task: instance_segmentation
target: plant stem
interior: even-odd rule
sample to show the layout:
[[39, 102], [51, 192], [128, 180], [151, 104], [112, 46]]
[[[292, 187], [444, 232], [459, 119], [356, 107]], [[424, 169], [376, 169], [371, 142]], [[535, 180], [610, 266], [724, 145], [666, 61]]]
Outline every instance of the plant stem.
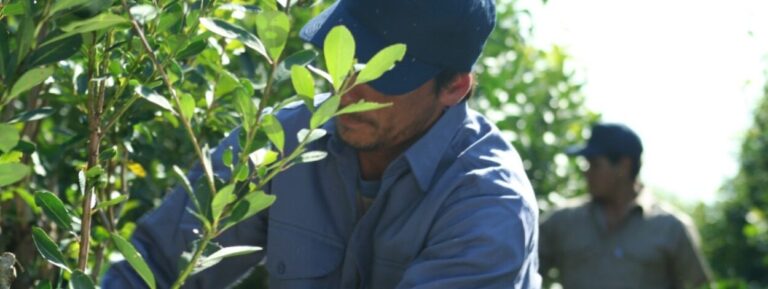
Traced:
[[91, 279], [92, 279], [94, 283], [98, 284], [101, 268], [102, 265], [104, 260], [104, 247], [101, 243], [95, 247], [94, 252], [95, 250], [95, 262], [96, 262], [91, 273]]
[[[131, 20], [132, 27], [141, 40], [142, 45], [156, 68], [160, 73], [163, 81], [173, 99], [177, 108], [181, 107], [181, 102], [166, 73], [164, 68], [157, 59], [147, 40], [141, 27], [139, 24], [129, 13], [129, 17]], [[204, 172], [210, 191], [214, 194], [217, 192], [213, 178], [208, 167], [207, 163], [190, 123], [189, 119], [184, 115], [183, 111], [179, 108], [178, 112], [181, 120], [193, 145], [193, 146], [201, 164], [204, 168]], [[121, 0], [125, 12], [130, 11], [126, 0]]]
[[188, 263], [186, 267], [172, 286], [171, 289], [177, 289], [181, 287], [184, 283], [187, 278], [191, 273], [194, 269], [196, 264], [202, 255], [207, 245], [213, 238], [213, 234], [209, 231], [205, 231], [204, 235], [199, 244], [198, 247], [189, 263]]
[[[89, 138], [88, 145], [88, 159], [87, 170], [98, 165], [98, 158], [101, 133], [100, 128], [100, 109], [98, 105], [104, 102], [99, 100], [98, 85], [92, 81], [97, 72], [96, 69], [96, 40], [94, 35], [92, 44], [89, 48], [89, 52], [88, 59], [89, 63], [88, 74], [88, 97], [87, 101]], [[91, 204], [93, 196], [92, 184], [87, 184], [85, 190], [85, 195], [82, 202], [82, 209], [83, 213], [82, 220], [82, 227], [80, 237], [81, 241], [80, 246], [78, 262], [78, 268], [84, 272], [87, 264], [90, 243], [91, 223], [92, 219], [91, 212]]]
[[[247, 164], [250, 147], [252, 143], [260, 123], [261, 115], [269, 99], [271, 94], [271, 90], [274, 80], [274, 73], [277, 68], [277, 62], [273, 61], [271, 72], [268, 77], [261, 101], [260, 100], [258, 110], [256, 113], [256, 118], [255, 116], [256, 123], [249, 130], [246, 138], [246, 142], [245, 146], [241, 148], [240, 156], [239, 160], [239, 164]], [[250, 123], [245, 125], [251, 125]], [[234, 183], [234, 177], [232, 183]]]

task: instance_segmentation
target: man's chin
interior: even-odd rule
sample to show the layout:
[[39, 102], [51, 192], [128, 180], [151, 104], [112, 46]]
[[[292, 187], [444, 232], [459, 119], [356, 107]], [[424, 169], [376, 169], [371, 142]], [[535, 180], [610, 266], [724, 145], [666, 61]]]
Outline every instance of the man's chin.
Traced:
[[360, 136], [356, 136], [349, 132], [341, 130], [339, 130], [339, 137], [342, 141], [344, 143], [348, 146], [353, 148], [358, 151], [371, 151], [375, 150], [379, 148], [379, 144], [375, 142], [370, 141], [370, 138]]
[[355, 149], [355, 150], [364, 152], [373, 151], [379, 148], [379, 145], [375, 143], [366, 142], [350, 140], [347, 140], [342, 137], [341, 140], [347, 145]]

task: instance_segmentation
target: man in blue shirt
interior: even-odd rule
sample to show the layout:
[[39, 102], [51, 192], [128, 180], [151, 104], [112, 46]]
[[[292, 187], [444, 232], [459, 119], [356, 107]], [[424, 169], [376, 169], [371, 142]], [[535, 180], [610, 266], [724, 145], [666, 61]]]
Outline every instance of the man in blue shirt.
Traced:
[[[267, 211], [241, 223], [215, 240], [224, 246], [254, 245], [266, 248], [261, 253], [231, 258], [190, 278], [184, 288], [225, 288], [266, 258], [270, 288], [414, 288], [539, 288], [537, 248], [538, 212], [534, 195], [518, 154], [500, 135], [496, 127], [485, 118], [469, 108], [464, 100], [475, 83], [470, 73], [495, 23], [494, 3], [490, 0], [340, 0], [304, 27], [300, 36], [320, 48], [328, 31], [336, 25], [346, 25], [357, 41], [356, 56], [364, 63], [378, 50], [393, 43], [406, 43], [408, 51], [403, 61], [377, 80], [354, 88], [342, 98], [342, 106], [361, 100], [393, 103], [389, 108], [336, 118], [324, 125], [327, 135], [311, 144], [310, 150], [328, 151], [328, 157], [320, 161], [295, 166], [274, 178], [267, 189], [278, 198]], [[169, 195], [160, 208], [141, 220], [132, 239], [155, 273], [159, 288], [167, 288], [179, 274], [178, 258], [195, 238], [194, 231], [200, 224], [184, 208], [190, 205], [184, 192], [178, 189]], [[114, 264], [105, 278], [103, 288], [143, 288], [141, 280], [125, 262]], [[287, 135], [294, 135], [308, 124], [311, 113], [301, 105], [283, 109], [278, 115]], [[226, 180], [231, 173], [220, 161], [225, 148], [237, 149], [237, 134], [233, 133], [220, 144], [213, 156], [215, 173]], [[285, 145], [288, 152], [298, 144], [290, 137]], [[192, 171], [190, 179], [200, 177], [200, 171]]]

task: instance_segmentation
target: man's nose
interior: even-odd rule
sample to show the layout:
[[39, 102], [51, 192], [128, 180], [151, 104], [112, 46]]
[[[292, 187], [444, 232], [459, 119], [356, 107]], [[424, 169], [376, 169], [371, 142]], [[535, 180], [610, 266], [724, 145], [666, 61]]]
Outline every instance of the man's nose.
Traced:
[[357, 85], [353, 87], [345, 94], [341, 96], [341, 106], [343, 107], [353, 103], [357, 102], [362, 99], [363, 99], [364, 91], [363, 85]]

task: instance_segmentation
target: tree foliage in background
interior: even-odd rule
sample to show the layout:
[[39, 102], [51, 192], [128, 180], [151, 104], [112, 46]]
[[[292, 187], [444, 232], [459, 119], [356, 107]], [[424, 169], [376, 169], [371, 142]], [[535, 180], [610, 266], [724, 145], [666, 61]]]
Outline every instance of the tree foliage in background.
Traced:
[[533, 27], [527, 28], [520, 24], [530, 15], [526, 10], [518, 10], [517, 0], [502, 0], [497, 2], [497, 25], [488, 42], [479, 66], [478, 77], [479, 85], [474, 105], [495, 122], [506, 137], [510, 139], [522, 157], [526, 171], [538, 198], [542, 210], [546, 211], [566, 199], [584, 193], [585, 189], [581, 171], [576, 159], [567, 157], [564, 153], [565, 148], [584, 142], [584, 136], [592, 124], [599, 119], [599, 115], [586, 109], [580, 83], [574, 75], [575, 71], [567, 66], [568, 57], [563, 50], [556, 46], [548, 50], [543, 50], [529, 43], [534, 34]]
[[711, 206], [699, 206], [696, 216], [702, 236], [704, 250], [716, 275], [722, 279], [723, 288], [768, 288], [768, 192], [768, 133], [768, 84], [764, 89], [764, 97], [755, 109], [752, 127], [747, 131], [741, 146], [739, 171], [735, 177], [724, 185], [722, 192], [722, 200]]

